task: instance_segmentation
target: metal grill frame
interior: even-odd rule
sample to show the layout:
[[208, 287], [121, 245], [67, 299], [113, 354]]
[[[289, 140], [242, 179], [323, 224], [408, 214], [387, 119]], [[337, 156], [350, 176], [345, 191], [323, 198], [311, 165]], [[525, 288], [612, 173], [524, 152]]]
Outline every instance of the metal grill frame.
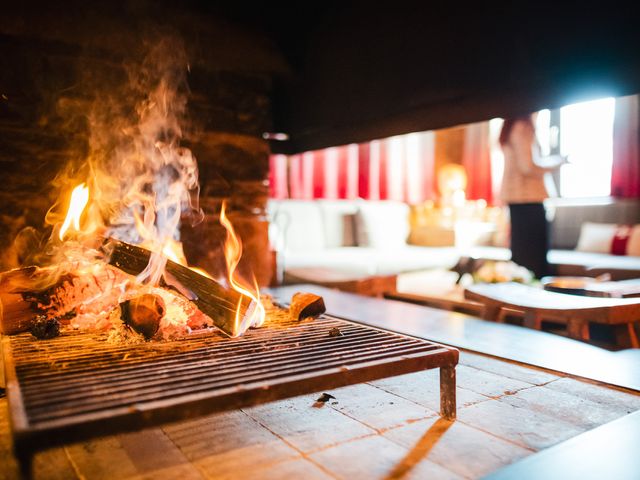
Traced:
[[[213, 355], [226, 347], [232, 352], [243, 343], [263, 341], [263, 349], [274, 350], [271, 341], [294, 341], [301, 328], [310, 328], [321, 343], [313, 343], [311, 347], [300, 347], [300, 341], [282, 349], [286, 357], [288, 347], [292, 356], [299, 355], [305, 366], [271, 379], [231, 385], [224, 388], [212, 388], [156, 400], [124, 403], [118, 406], [44, 420], [29, 404], [39, 385], [47, 385], [45, 377], [56, 368], [46, 369], [43, 363], [25, 366], [29, 359], [15, 351], [25, 345], [46, 350], [48, 342], [64, 342], [69, 339], [86, 343], [84, 351], [72, 349], [67, 356], [68, 362], [81, 355], [90, 357], [95, 353], [88, 349], [99, 336], [87, 333], [76, 333], [48, 341], [35, 340], [28, 333], [2, 339], [7, 394], [16, 457], [28, 477], [32, 455], [39, 450], [110, 434], [122, 433], [228, 410], [252, 406], [296, 396], [434, 368], [440, 368], [441, 415], [447, 419], [454, 419], [456, 414], [455, 383], [455, 367], [458, 362], [458, 350], [422, 339], [323, 314], [312, 323], [291, 322], [286, 326], [275, 330], [269, 326], [249, 332], [239, 339], [220, 338], [222, 334], [210, 334], [175, 341], [182, 342], [202, 338], [212, 340], [202, 353]], [[354, 348], [362, 345], [348, 338], [356, 331], [365, 339], [362, 343], [367, 346], [366, 335], [379, 335], [382, 341], [397, 345], [392, 352], [376, 351], [372, 342], [366, 354], [358, 355]], [[159, 354], [150, 359], [152, 366], [180, 354], [170, 347], [173, 342], [148, 343], [130, 346], [117, 345], [113, 348], [141, 348], [143, 353], [166, 348], [168, 355]], [[327, 346], [325, 358], [338, 355], [332, 366], [322, 367], [323, 357], [316, 361], [322, 365], [314, 370], [306, 365]], [[46, 408], [49, 402], [54, 403], [55, 394], [66, 391], [64, 381], [55, 387], [56, 375], [53, 371], [54, 389], [52, 394], [43, 394], [39, 401]], [[119, 369], [140, 375], [138, 368], [125, 363], [110, 362], [105, 366], [116, 374]], [[184, 378], [194, 378], [195, 387], [210, 380], [194, 371]], [[336, 326], [346, 333], [344, 337], [328, 338], [328, 331]], [[82, 374], [72, 371], [71, 375], [86, 376], [100, 388], [99, 375], [92, 376], [86, 370]], [[20, 378], [20, 371], [25, 368], [35, 370], [35, 378]], [[81, 391], [92, 388], [76, 379], [75, 383]], [[89, 392], [86, 397], [91, 401], [99, 401], [100, 397]], [[256, 360], [264, 359], [267, 352], [257, 352]], [[191, 368], [188, 363], [178, 361], [180, 368]], [[361, 359], [354, 362], [342, 357]], [[131, 383], [128, 375], [120, 376]], [[66, 360], [64, 355], [56, 360]]]

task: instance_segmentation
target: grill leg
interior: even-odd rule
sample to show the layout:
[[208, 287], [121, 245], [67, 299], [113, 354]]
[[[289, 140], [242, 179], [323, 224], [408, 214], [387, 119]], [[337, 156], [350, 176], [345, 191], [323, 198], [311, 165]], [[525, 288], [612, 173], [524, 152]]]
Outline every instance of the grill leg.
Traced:
[[443, 418], [447, 420], [455, 420], [456, 416], [456, 374], [454, 366], [440, 367], [440, 413]]
[[33, 477], [33, 468], [32, 464], [33, 456], [31, 452], [15, 452], [15, 456], [18, 462], [18, 465], [20, 470], [21, 480], [31, 480]]

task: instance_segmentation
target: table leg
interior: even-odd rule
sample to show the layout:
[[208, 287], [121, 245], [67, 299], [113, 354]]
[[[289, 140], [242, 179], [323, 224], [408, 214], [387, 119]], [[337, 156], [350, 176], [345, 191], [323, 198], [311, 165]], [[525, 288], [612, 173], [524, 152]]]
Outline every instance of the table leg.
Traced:
[[487, 320], [496, 321], [500, 323], [504, 323], [504, 318], [500, 315], [501, 307], [496, 305], [484, 305], [483, 317]]
[[617, 325], [614, 327], [616, 339], [617, 346], [624, 348], [640, 348], [640, 344], [633, 323], [625, 323], [627, 324]]
[[456, 417], [456, 377], [455, 366], [440, 367], [440, 413], [443, 418], [449, 420], [454, 420]]
[[20, 476], [21, 480], [31, 480], [33, 477], [33, 456], [32, 452], [15, 451], [15, 456], [17, 460], [20, 471]]
[[523, 319], [523, 326], [533, 329], [540, 330], [541, 328], [541, 321], [542, 319], [540, 314], [536, 312], [532, 311], [525, 311]]
[[571, 319], [567, 321], [567, 332], [569, 337], [575, 339], [584, 341], [588, 341], [590, 337], [589, 332], [589, 322], [585, 320], [581, 319]]

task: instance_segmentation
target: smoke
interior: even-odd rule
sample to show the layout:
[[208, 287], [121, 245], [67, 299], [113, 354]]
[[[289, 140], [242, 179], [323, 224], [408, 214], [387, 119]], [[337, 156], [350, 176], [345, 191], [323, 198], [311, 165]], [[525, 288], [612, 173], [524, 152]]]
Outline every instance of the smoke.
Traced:
[[[31, 228], [18, 236], [16, 244], [24, 264], [54, 264], [59, 266], [58, 275], [77, 267], [78, 263], [92, 261], [104, 255], [98, 247], [105, 237], [111, 237], [130, 243], [141, 245], [153, 252], [148, 266], [137, 278], [141, 282], [157, 285], [163, 275], [166, 257], [161, 254], [166, 246], [179, 240], [181, 221], [187, 220], [194, 224], [202, 220], [203, 215], [198, 203], [199, 191], [197, 162], [190, 150], [181, 145], [189, 92], [187, 81], [188, 63], [182, 39], [177, 34], [152, 32], [146, 36], [141, 49], [143, 53], [134, 52], [122, 62], [125, 75], [113, 75], [109, 80], [95, 79], [83, 87], [91, 101], [90, 105], [64, 103], [70, 124], [86, 126], [86, 144], [78, 158], [70, 159], [66, 167], [54, 180], [54, 185], [62, 194], [46, 215], [46, 223], [53, 227], [48, 240]], [[82, 228], [70, 241], [60, 242], [56, 237], [65, 215], [71, 190], [82, 181], [89, 187], [90, 199], [82, 220]], [[123, 80], [114, 85], [112, 78]]]
[[[122, 122], [115, 133], [110, 126], [114, 120], [98, 113], [92, 123], [92, 135], [93, 155], [96, 160], [94, 175], [98, 203], [110, 206], [115, 199], [115, 207], [106, 212], [109, 216], [107, 235], [131, 243], [144, 245], [153, 252], [149, 267], [138, 276], [140, 281], [157, 284], [164, 270], [165, 258], [161, 253], [164, 247], [172, 241], [178, 241], [181, 217], [191, 217], [192, 221], [201, 219], [198, 198], [199, 192], [197, 163], [190, 150], [181, 146], [182, 124], [185, 118], [188, 90], [186, 75], [188, 64], [182, 43], [175, 37], [165, 37], [153, 42], [143, 63], [128, 66], [131, 90], [140, 99], [137, 103], [132, 123]], [[106, 187], [101, 186], [106, 179]]]
[[[170, 242], [180, 240], [180, 220], [183, 215], [197, 220], [202, 216], [198, 204], [198, 165], [190, 150], [181, 146], [182, 132], [181, 125], [185, 118], [188, 90], [186, 79], [188, 63], [182, 42], [175, 37], [164, 37], [153, 42], [147, 55], [140, 65], [132, 64], [128, 68], [131, 89], [139, 98], [132, 124], [121, 123], [116, 132], [110, 127], [113, 119], [99, 115], [95, 117], [91, 127], [95, 159], [94, 179], [97, 204], [111, 205], [106, 235], [131, 243], [143, 245], [153, 252], [148, 266], [138, 277], [139, 281], [157, 284], [163, 274], [166, 258], [161, 252]], [[107, 178], [106, 189], [100, 185]], [[104, 146], [116, 148], [104, 150]]]

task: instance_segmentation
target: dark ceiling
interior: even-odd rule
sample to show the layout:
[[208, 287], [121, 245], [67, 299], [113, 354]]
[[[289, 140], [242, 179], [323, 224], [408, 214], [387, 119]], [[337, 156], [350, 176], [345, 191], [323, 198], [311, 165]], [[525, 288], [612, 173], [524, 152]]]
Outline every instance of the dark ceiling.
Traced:
[[441, 3], [425, 2], [383, 1], [367, 3], [350, 3], [315, 16], [304, 33], [296, 32], [298, 39], [287, 37], [280, 39], [283, 51], [294, 61], [296, 75], [282, 83], [277, 102], [276, 125], [291, 136], [289, 149], [298, 151], [416, 131], [432, 129], [561, 106], [572, 102], [603, 96], [640, 92], [640, 19], [630, 5], [613, 2], [477, 2], [472, 6], [463, 6], [456, 2]]
[[[111, 12], [121, 9], [117, 5], [124, 2], [126, 11], [171, 23], [177, 10], [199, 19], [200, 27], [206, 29], [210, 19], [223, 18], [270, 41], [289, 65], [275, 72], [274, 130], [288, 133], [291, 140], [273, 145], [282, 152], [294, 152], [489, 119], [496, 116], [507, 116], [607, 95], [616, 96], [640, 92], [640, 22], [631, 2], [477, 2], [469, 7], [460, 2], [418, 2], [380, 0], [365, 2], [343, 1], [279, 3], [238, 0], [231, 2], [126, 0], [122, 2], [71, 2], [86, 9], [106, 8]], [[50, 2], [48, 7], [64, 12], [59, 2]], [[11, 7], [26, 11], [24, 1]]]

